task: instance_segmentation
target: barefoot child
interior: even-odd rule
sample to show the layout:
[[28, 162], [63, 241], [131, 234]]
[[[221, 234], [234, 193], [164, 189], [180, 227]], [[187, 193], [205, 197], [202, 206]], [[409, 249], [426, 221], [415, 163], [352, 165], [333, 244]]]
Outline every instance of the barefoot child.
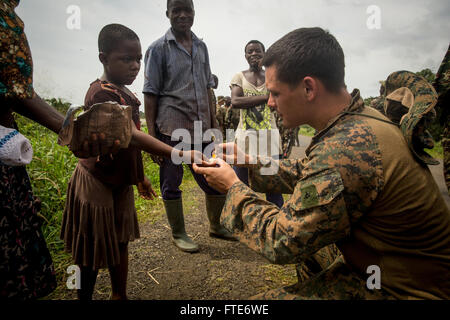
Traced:
[[148, 179], [144, 175], [140, 149], [162, 156], [171, 157], [172, 148], [140, 131], [139, 110], [140, 101], [125, 86], [133, 83], [139, 71], [142, 57], [139, 38], [133, 31], [122, 25], [112, 24], [104, 27], [99, 34], [99, 58], [104, 67], [104, 75], [91, 84], [85, 99], [85, 110], [95, 104], [110, 101], [132, 107], [132, 118], [135, 126], [132, 141], [129, 147], [121, 150], [113, 156], [109, 155], [96, 158], [80, 159], [69, 183], [66, 204], [63, 219], [61, 235], [67, 251], [72, 253], [72, 257], [81, 270], [81, 289], [77, 292], [80, 300], [91, 299], [99, 269], [108, 267], [110, 273], [112, 288], [112, 299], [126, 299], [126, 289], [128, 266], [128, 242], [140, 237], [139, 232], [132, 185], [137, 185], [140, 195], [151, 200], [155, 194]]

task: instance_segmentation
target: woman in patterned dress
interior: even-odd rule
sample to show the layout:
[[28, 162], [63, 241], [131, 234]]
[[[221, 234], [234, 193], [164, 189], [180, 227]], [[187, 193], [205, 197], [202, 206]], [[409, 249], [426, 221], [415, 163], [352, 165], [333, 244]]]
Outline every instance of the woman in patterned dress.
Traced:
[[[40, 202], [33, 194], [28, 175], [24, 166], [10, 166], [0, 163], [0, 294], [0, 299], [14, 299], [19, 300], [36, 299], [47, 295], [56, 288], [56, 279], [51, 257], [41, 230], [41, 221], [37, 215]], [[1, 47], [0, 62], [0, 126], [17, 129], [12, 112], [23, 115], [57, 133], [60, 131], [64, 117], [35, 93], [33, 87], [33, 68], [31, 54], [25, 34], [22, 20], [15, 14], [14, 9], [19, 5], [19, 0], [0, 0], [0, 43]], [[75, 155], [85, 157], [93, 153], [83, 151]], [[91, 141], [88, 148], [95, 146]], [[101, 147], [101, 140], [96, 146]]]

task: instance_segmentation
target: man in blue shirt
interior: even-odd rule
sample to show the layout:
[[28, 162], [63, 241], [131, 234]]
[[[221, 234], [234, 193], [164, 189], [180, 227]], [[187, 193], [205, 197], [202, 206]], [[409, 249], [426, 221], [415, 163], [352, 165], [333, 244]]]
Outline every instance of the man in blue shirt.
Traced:
[[[181, 141], [171, 141], [175, 130], [182, 129], [189, 133], [191, 141], [184, 140], [184, 149], [199, 148], [205, 149], [210, 141], [205, 141], [203, 133], [214, 126], [211, 122], [212, 117], [209, 105], [208, 89], [215, 86], [210, 68], [208, 51], [205, 43], [196, 36], [191, 30], [195, 15], [194, 6], [192, 0], [168, 0], [166, 15], [170, 19], [171, 27], [164, 36], [153, 43], [147, 51], [145, 58], [145, 81], [143, 90], [146, 116], [149, 134], [172, 146], [179, 145]], [[174, 244], [183, 251], [190, 252], [198, 252], [198, 245], [187, 236], [184, 225], [181, 191], [179, 187], [182, 181], [183, 173], [183, 167], [167, 159], [154, 159], [160, 166], [160, 185], [168, 220], [171, 226]], [[190, 167], [195, 179], [206, 195], [206, 204], [207, 212], [210, 223], [210, 235], [229, 240], [234, 240], [231, 234], [220, 225], [220, 218], [225, 196], [209, 186], [203, 176], [195, 174]]]

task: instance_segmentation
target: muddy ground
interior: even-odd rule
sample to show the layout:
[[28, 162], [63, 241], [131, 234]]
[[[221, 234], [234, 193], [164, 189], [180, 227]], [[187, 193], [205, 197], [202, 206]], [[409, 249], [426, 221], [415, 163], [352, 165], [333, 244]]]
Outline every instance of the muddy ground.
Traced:
[[[282, 266], [272, 265], [266, 260], [240, 243], [221, 240], [209, 237], [208, 231], [209, 223], [207, 219], [203, 194], [200, 188], [194, 184], [182, 196], [187, 199], [191, 199], [195, 197], [195, 201], [185, 201], [185, 217], [187, 233], [200, 245], [200, 252], [192, 254], [181, 252], [172, 244], [169, 226], [164, 214], [159, 221], [140, 224], [141, 238], [131, 243], [129, 247], [129, 255], [128, 296], [130, 300], [223, 300], [246, 299], [252, 296], [270, 289], [296, 283], [296, 274], [294, 265]], [[94, 294], [94, 299], [101, 300], [109, 299], [111, 288], [108, 270], [100, 270]], [[61, 293], [60, 299], [77, 299], [74, 291], [67, 290]]]

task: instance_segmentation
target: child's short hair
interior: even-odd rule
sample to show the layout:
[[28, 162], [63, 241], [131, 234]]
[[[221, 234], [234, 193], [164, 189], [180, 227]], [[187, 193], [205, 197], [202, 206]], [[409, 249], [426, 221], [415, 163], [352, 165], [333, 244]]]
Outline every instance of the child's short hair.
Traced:
[[99, 34], [98, 43], [99, 52], [109, 53], [116, 48], [114, 47], [124, 40], [135, 40], [139, 41], [139, 38], [136, 33], [127, 27], [123, 25], [119, 24], [110, 24], [103, 27]]
[[257, 40], [253, 40], [249, 41], [245, 46], [244, 49], [245, 53], [247, 48], [250, 44], [257, 44], [261, 45], [262, 49], [263, 47], [263, 52], [265, 52], [265, 47], [263, 43]]

